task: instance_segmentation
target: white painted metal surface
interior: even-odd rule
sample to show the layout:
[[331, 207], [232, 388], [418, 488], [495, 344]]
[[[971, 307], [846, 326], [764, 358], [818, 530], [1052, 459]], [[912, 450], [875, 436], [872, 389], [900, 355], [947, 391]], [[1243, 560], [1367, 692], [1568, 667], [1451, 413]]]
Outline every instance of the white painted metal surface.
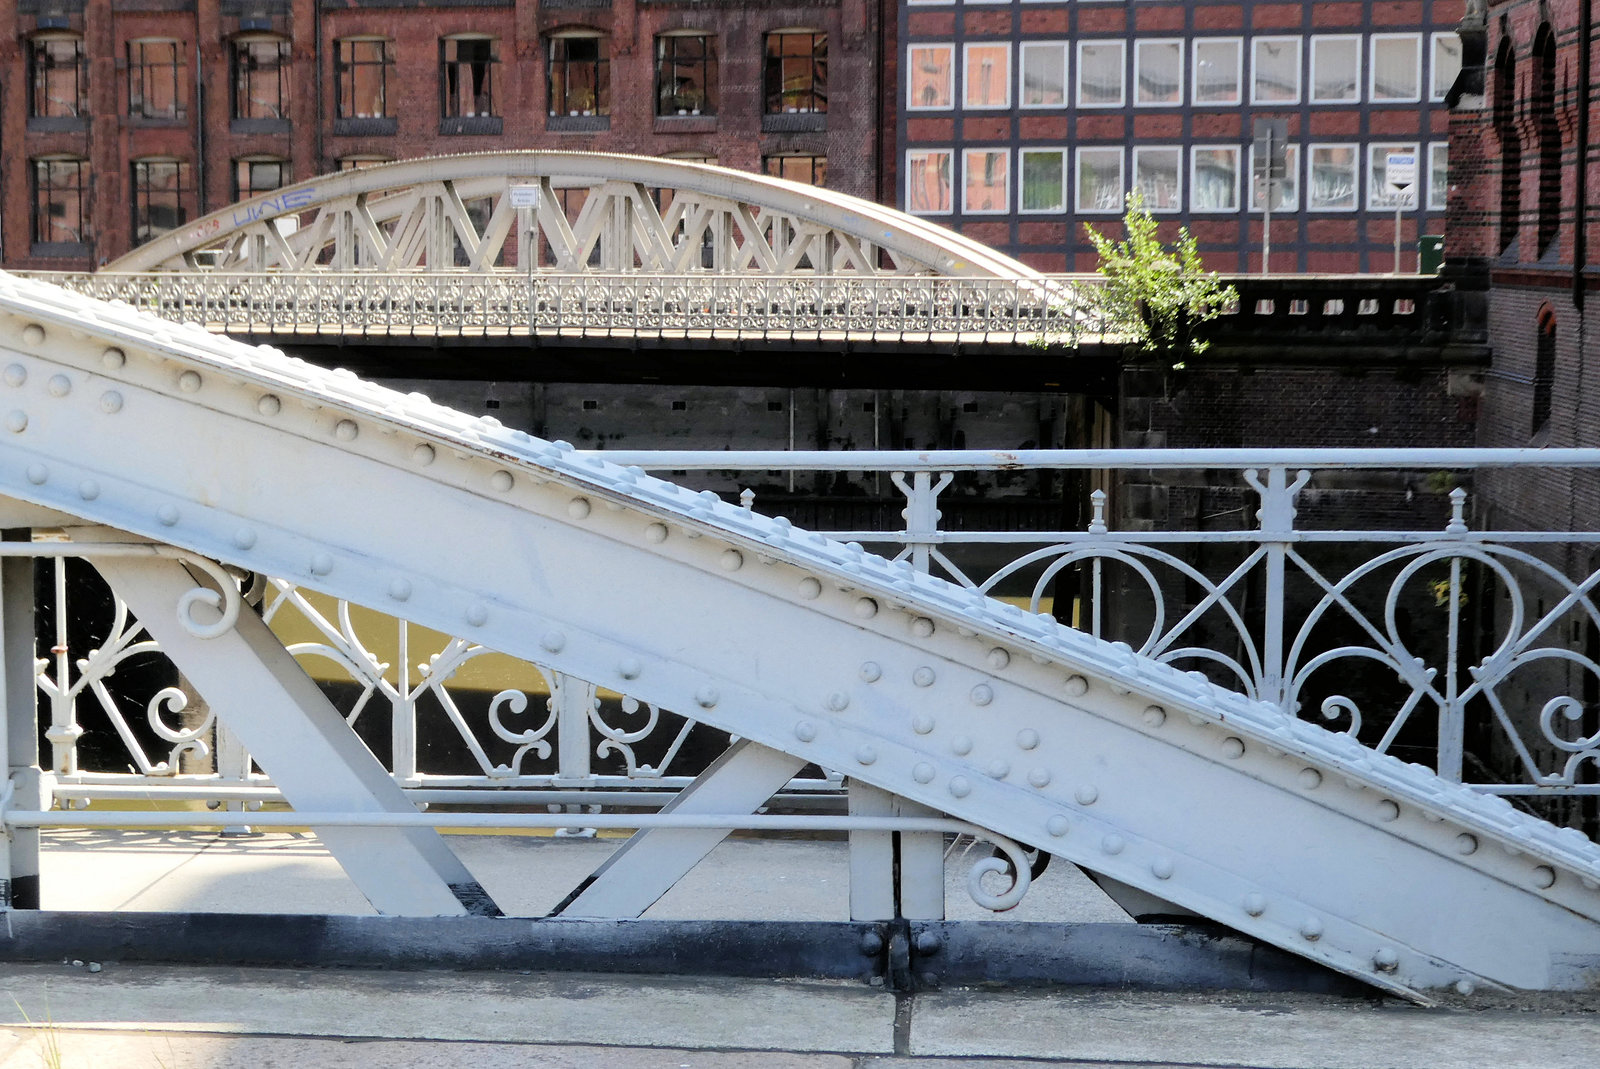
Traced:
[[[1600, 968], [1600, 847], [1481, 794], [1166, 663], [899, 564], [616, 465], [356, 380], [24, 281], [0, 277], [1, 495], [81, 517], [89, 539], [151, 540], [387, 610], [696, 718], [1039, 849], [1391, 990], [1413, 994], [1446, 984], [1566, 988], [1592, 985]], [[426, 814], [306, 814], [329, 825], [427, 823]], [[173, 613], [215, 596], [199, 587]]]

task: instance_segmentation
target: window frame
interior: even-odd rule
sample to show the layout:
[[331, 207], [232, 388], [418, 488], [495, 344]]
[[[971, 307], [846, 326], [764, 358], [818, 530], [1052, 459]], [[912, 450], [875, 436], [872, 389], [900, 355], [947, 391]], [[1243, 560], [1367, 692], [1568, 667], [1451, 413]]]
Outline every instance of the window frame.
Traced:
[[[1241, 172], [1244, 156], [1240, 145], [1224, 143], [1202, 143], [1189, 146], [1189, 165], [1187, 198], [1185, 202], [1189, 213], [1211, 215], [1236, 215], [1241, 213]], [[1233, 162], [1233, 178], [1231, 190], [1231, 207], [1202, 207], [1196, 202], [1195, 192], [1199, 185], [1196, 180], [1200, 156], [1204, 152], [1232, 153]]]
[[[1076, 107], [1080, 109], [1117, 109], [1127, 107], [1127, 42], [1120, 38], [1092, 38], [1078, 40], [1075, 58], [1077, 72], [1074, 82]], [[1083, 77], [1085, 69], [1084, 55], [1085, 49], [1114, 47], [1119, 55], [1118, 70], [1118, 95], [1116, 101], [1090, 102], [1083, 100]]]
[[[374, 35], [352, 35], [335, 39], [333, 54], [335, 78], [335, 120], [364, 120], [392, 118], [387, 90], [388, 81], [395, 64], [395, 52], [392, 38]], [[356, 99], [360, 72], [373, 69], [377, 70], [379, 114], [362, 113], [356, 110]], [[377, 60], [356, 57], [355, 52], [361, 45], [378, 45], [381, 51]], [[346, 55], [347, 47], [351, 55]]]
[[[30, 158], [30, 244], [50, 246], [82, 246], [87, 248], [93, 244], [93, 220], [86, 204], [92, 182], [92, 163], [87, 157], [57, 154]], [[58, 242], [47, 236], [48, 230], [41, 230], [41, 205], [53, 202], [53, 198], [45, 198], [44, 193], [69, 189], [75, 198], [78, 225], [76, 240]], [[53, 183], [41, 186], [40, 179], [42, 173], [47, 173], [51, 164], [75, 164], [77, 183], [72, 186], [58, 186]], [[54, 216], [54, 212], [47, 212], [46, 216]]]
[[[1012, 60], [1011, 41], [985, 39], [963, 43], [962, 56], [962, 106], [964, 111], [988, 111], [1009, 110], [1011, 106]], [[974, 83], [972, 73], [973, 54], [977, 51], [996, 51], [1004, 54], [1004, 67], [996, 80], [1002, 95], [999, 103], [975, 103], [973, 96]]]
[[[130, 159], [130, 237], [133, 245], [138, 246], [185, 225], [187, 221], [186, 195], [191, 192], [187, 182], [189, 171], [187, 162], [177, 157], [165, 156], [148, 156]], [[151, 195], [155, 190], [148, 181], [149, 169], [155, 165], [171, 165], [175, 170], [175, 185], [169, 190], [159, 190], [163, 193], [171, 192], [176, 218], [172, 225], [157, 229], [150, 223]], [[141, 227], [141, 206], [146, 223]], [[141, 183], [141, 171], [147, 180]]]
[[[1251, 38], [1251, 83], [1250, 102], [1253, 106], [1288, 107], [1300, 104], [1304, 96], [1304, 38], [1296, 35], [1265, 35]], [[1260, 48], [1267, 45], [1290, 42], [1294, 43], [1294, 91], [1288, 98], [1263, 98], [1258, 93], [1260, 82], [1258, 71]]]
[[[587, 28], [549, 33], [546, 38], [546, 90], [547, 112], [550, 117], [609, 117], [611, 104], [610, 34]], [[575, 58], [565, 55], [557, 56], [558, 51], [564, 52], [571, 47], [568, 41], [596, 41], [596, 55], [592, 58]], [[586, 65], [592, 80], [592, 89], [587, 83], [573, 87], [571, 73], [574, 68], [583, 69]], [[579, 93], [590, 93], [590, 107], [583, 107]], [[558, 68], [561, 72], [559, 103], [557, 94]]]
[[[1191, 77], [1190, 94], [1191, 108], [1196, 109], [1234, 107], [1241, 105], [1244, 99], [1243, 89], [1244, 71], [1243, 50], [1244, 37], [1195, 37], [1190, 59]], [[1232, 45], [1234, 53], [1233, 82], [1234, 92], [1230, 99], [1202, 99], [1199, 80], [1202, 63], [1199, 55], [1201, 46]]]
[[[1363, 37], [1359, 34], [1315, 34], [1310, 37], [1309, 86], [1307, 90], [1307, 101], [1312, 104], [1346, 104], [1359, 103], [1362, 97], [1363, 47]], [[1319, 45], [1353, 43], [1355, 47], [1355, 61], [1351, 79], [1350, 95], [1342, 97], [1326, 97], [1318, 95]]]
[[[290, 158], [263, 154], [252, 154], [233, 158], [230, 162], [230, 179], [233, 189], [235, 203], [267, 194], [293, 184]], [[280, 179], [277, 185], [256, 189], [252, 181], [248, 193], [240, 180], [240, 167], [251, 168], [260, 164], [276, 164], [280, 169]]]
[[[87, 119], [89, 111], [89, 91], [88, 87], [89, 63], [83, 34], [47, 31], [35, 34], [28, 39], [27, 56], [28, 72], [27, 87], [28, 119]], [[50, 45], [71, 41], [74, 45], [74, 56], [70, 65], [73, 72], [74, 103], [68, 111], [39, 110], [39, 92], [49, 81], [47, 72], [68, 69], [68, 64], [57, 65], [54, 61], [44, 64], [39, 61]], [[46, 92], [46, 101], [54, 99]]]
[[[289, 39], [276, 34], [247, 34], [234, 37], [229, 41], [230, 87], [230, 120], [285, 120], [289, 118], [291, 83], [288, 69], [292, 59], [292, 46]], [[277, 87], [277, 104], [272, 115], [244, 115], [240, 106], [241, 89], [250, 100], [255, 98], [246, 87], [246, 74], [275, 70]], [[249, 55], [247, 51], [251, 46], [276, 44], [276, 63], [271, 68], [241, 63], [241, 59]]]
[[[1360, 211], [1362, 206], [1361, 189], [1361, 143], [1347, 141], [1343, 142], [1320, 142], [1310, 143], [1305, 146], [1305, 179], [1303, 196], [1306, 212], [1347, 214]], [[1349, 206], [1318, 206], [1313, 200], [1316, 153], [1322, 150], [1350, 150], [1353, 154], [1350, 172], [1352, 188]]]
[[[187, 122], [186, 52], [184, 42], [171, 37], [139, 37], [125, 41], [127, 102], [126, 115], [130, 118], [150, 122]], [[151, 88], [170, 90], [172, 107], [154, 112], [150, 110]], [[151, 59], [146, 51], [155, 48], [170, 48], [170, 60]]]
[[[906, 107], [908, 111], [934, 112], [952, 110], [955, 106], [956, 47], [954, 41], [920, 41], [907, 44]], [[923, 104], [915, 102], [914, 95], [919, 86], [914, 82], [914, 76], [910, 73], [915, 69], [916, 61], [913, 54], [919, 50], [930, 52], [942, 51], [946, 56], [942, 97], [943, 103]]]
[[[1073, 159], [1074, 213], [1112, 216], [1124, 214], [1128, 179], [1128, 167], [1127, 152], [1123, 146], [1080, 146], [1075, 151]], [[1091, 155], [1109, 156], [1114, 154], [1117, 160], [1118, 192], [1115, 204], [1107, 207], [1087, 207], [1082, 203], [1085, 185], [1082, 179], [1084, 157]]]
[[[1300, 143], [1289, 142], [1285, 145], [1286, 161], [1286, 180], [1292, 179], [1295, 195], [1292, 203], [1286, 203], [1273, 208], [1273, 212], [1296, 213], [1301, 209], [1301, 173], [1302, 153]], [[1264, 206], [1257, 201], [1255, 176], [1255, 145], [1252, 141], [1246, 148], [1245, 158], [1246, 172], [1242, 177], [1248, 191], [1246, 214], [1264, 212]]]
[[[1070, 152], [1066, 146], [1026, 146], [1018, 148], [1016, 170], [1016, 209], [1018, 215], [1064, 215], [1069, 207], [1068, 179], [1070, 168]], [[1026, 160], [1027, 156], [1056, 156], [1060, 166], [1059, 197], [1056, 204], [1039, 208], [1028, 208], [1026, 202]]]
[[[655, 117], [699, 116], [714, 116], [718, 114], [720, 82], [720, 62], [717, 50], [718, 34], [698, 29], [680, 29], [659, 32], [654, 39], [653, 84], [655, 91]], [[700, 56], [680, 59], [676, 54], [676, 41], [699, 40], [701, 47]], [[696, 71], [700, 86], [683, 86], [684, 78], [679, 71]], [[669, 91], [664, 78], [670, 69], [673, 84]], [[669, 42], [673, 42], [674, 55], [664, 55]], [[698, 107], [693, 103], [697, 95], [700, 101]]]
[[[763, 35], [762, 115], [796, 114], [825, 115], [828, 110], [828, 36], [826, 32], [803, 28], [771, 30]], [[788, 88], [787, 60], [801, 60], [801, 53], [789, 54], [781, 51], [773, 53], [774, 43], [783, 38], [800, 38], [807, 36], [812, 39], [809, 61], [808, 88]], [[791, 110], [782, 102], [792, 96], [809, 101], [808, 107], [796, 106]]]
[[1170, 206], [1157, 206], [1149, 196], [1144, 196], [1144, 209], [1154, 215], [1181, 214], [1185, 208], [1187, 191], [1185, 181], [1184, 146], [1180, 144], [1164, 144], [1160, 145], [1134, 145], [1132, 149], [1132, 175], [1131, 188], [1143, 190], [1140, 179], [1140, 157], [1151, 157], [1157, 154], [1170, 155], [1174, 160], [1172, 172], [1175, 177], [1176, 188]]
[[[499, 38], [483, 33], [460, 33], [441, 36], [439, 40], [439, 67], [440, 119], [489, 118], [500, 117], [496, 73], [500, 63]], [[483, 80], [484, 93], [469, 93], [473, 103], [473, 110], [469, 112], [460, 109], [461, 91], [464, 84], [463, 72], [470, 76], [473, 67], [481, 62], [485, 68]], [[460, 59], [460, 44], [464, 42], [487, 42], [489, 56], [485, 59]], [[456, 45], [457, 57], [451, 60], [447, 53], [452, 44]], [[479, 98], [487, 98], [487, 110], [481, 110], [478, 105]]]
[[[780, 173], [782, 169], [781, 162], [777, 170], [773, 169], [772, 164], [785, 160], [810, 160], [811, 177], [802, 183], [817, 188], [826, 188], [828, 158], [825, 154], [786, 152], [781, 152], [762, 156], [762, 173], [772, 177], [794, 181], [803, 181]], [[817, 180], [819, 164], [821, 169], [821, 179]], [[707, 161], [705, 157], [697, 157], [703, 162]], [[709, 162], [715, 162], [712, 157]]]
[[[1006, 147], [983, 146], [979, 147], [962, 147], [961, 215], [966, 216], [996, 216], [1009, 214], [1011, 209], [1010, 189], [1011, 185], [1011, 151]], [[1000, 196], [1000, 206], [992, 208], [974, 208], [971, 203], [972, 186], [969, 177], [974, 157], [998, 158], [1003, 161], [1004, 173], [999, 176], [998, 182], [986, 184], [986, 188], [998, 189]]]
[[[1019, 42], [1017, 62], [1017, 107], [1023, 110], [1068, 109], [1072, 98], [1071, 65], [1071, 41], [1063, 40], [1029, 40]], [[1057, 103], [1030, 103], [1027, 98], [1027, 56], [1029, 51], [1041, 51], [1047, 49], [1057, 49], [1061, 61], [1062, 81], [1062, 100]]]
[[[1462, 43], [1458, 33], [1450, 32], [1435, 32], [1430, 35], [1430, 42], [1427, 78], [1430, 102], [1443, 102], [1454, 83], [1462, 65]], [[1438, 74], [1440, 45], [1454, 40], [1456, 51], [1454, 70], [1446, 84], [1441, 89]]]
[[[1398, 204], [1390, 200], [1379, 201], [1375, 193], [1388, 190], [1385, 182], [1379, 182], [1376, 164], [1381, 148], [1385, 157], [1393, 150], [1397, 148], [1403, 151], [1409, 148], [1412, 154], [1421, 160], [1421, 142], [1383, 142], [1369, 142], [1366, 146], [1366, 171], [1363, 177], [1367, 184], [1367, 194], [1364, 202], [1368, 211], [1393, 213]], [[1397, 206], [1403, 212], [1413, 212], [1419, 210], [1424, 202], [1425, 190], [1419, 189], [1415, 183], [1411, 189], [1411, 199], [1409, 204], [1402, 201]], [[1419, 166], [1419, 179], [1426, 181], [1426, 176]]]
[[[953, 213], [955, 204], [954, 181], [955, 149], [944, 145], [905, 150], [905, 204], [907, 213], [922, 216], [949, 215]], [[945, 160], [945, 194], [943, 207], [919, 208], [915, 206], [917, 198], [913, 193], [914, 164], [918, 159], [925, 160], [942, 156]]]
[[[1443, 212], [1447, 210], [1449, 185], [1449, 167], [1448, 158], [1449, 140], [1428, 142], [1427, 147], [1427, 197], [1425, 203], [1425, 210], [1431, 212]], [[1444, 154], [1441, 165], [1440, 153]]]
[[[1143, 108], [1177, 108], [1185, 105], [1185, 54], [1184, 41], [1180, 38], [1149, 38], [1134, 40], [1133, 87], [1133, 106]], [[1175, 52], [1177, 64], [1176, 76], [1174, 80], [1175, 99], [1168, 101], [1145, 101], [1140, 99], [1141, 91], [1142, 53], [1147, 46], [1171, 47]]]
[[[1375, 33], [1370, 36], [1369, 47], [1367, 95], [1369, 104], [1394, 104], [1417, 103], [1422, 101], [1424, 80], [1422, 46], [1422, 34], [1417, 32], [1403, 33]], [[1400, 42], [1409, 41], [1413, 46], [1414, 61], [1412, 69], [1415, 79], [1416, 92], [1407, 96], [1379, 96], [1377, 88], [1379, 46], [1388, 42]]]

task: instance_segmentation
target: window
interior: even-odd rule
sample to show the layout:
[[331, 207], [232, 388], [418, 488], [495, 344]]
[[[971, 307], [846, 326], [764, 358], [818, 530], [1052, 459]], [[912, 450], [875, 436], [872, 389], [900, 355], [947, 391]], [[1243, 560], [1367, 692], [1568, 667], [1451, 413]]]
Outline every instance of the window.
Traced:
[[550, 114], [572, 116], [609, 115], [609, 39], [599, 35], [583, 35], [553, 36], [549, 40], [548, 86]]
[[49, 157], [33, 160], [33, 205], [31, 239], [36, 244], [88, 244], [92, 239], [86, 205], [91, 167], [87, 160], [73, 157]]
[[1237, 212], [1239, 208], [1239, 171], [1240, 151], [1238, 146], [1201, 146], [1192, 147], [1190, 202], [1191, 209], [1196, 212]]
[[1065, 107], [1067, 100], [1067, 44], [1063, 42], [1028, 42], [1020, 45], [1020, 105], [1025, 108], [1044, 107]]
[[499, 61], [497, 40], [487, 37], [462, 36], [445, 38], [440, 41], [441, 71], [441, 117], [458, 118], [497, 115], [494, 93], [494, 74]]
[[1021, 149], [1019, 155], [1019, 210], [1024, 213], [1040, 212], [1058, 214], [1066, 211], [1066, 151], [1062, 149]]
[[1009, 153], [1005, 150], [980, 149], [964, 151], [964, 179], [963, 212], [970, 214], [997, 214], [1009, 211]]
[[1536, 33], [1533, 47], [1534, 79], [1531, 113], [1534, 122], [1538, 148], [1537, 254], [1541, 257], [1549, 250], [1558, 233], [1563, 199], [1561, 165], [1561, 136], [1556, 117], [1556, 40], [1549, 23], [1541, 25]]
[[132, 235], [135, 244], [141, 244], [183, 224], [187, 218], [183, 201], [188, 192], [188, 168], [183, 162], [173, 159], [136, 159], [132, 164]]
[[87, 115], [87, 60], [80, 36], [49, 35], [32, 38], [28, 52], [30, 69], [30, 116], [38, 118], [75, 118]]
[[1509, 38], [1503, 38], [1495, 63], [1493, 121], [1500, 150], [1499, 241], [1502, 253], [1508, 249], [1518, 236], [1521, 218], [1521, 145], [1519, 132], [1515, 124], [1515, 78], [1514, 55]]
[[717, 113], [718, 65], [715, 36], [697, 34], [666, 34], [656, 38], [656, 114], [661, 116], [678, 115], [713, 115]]
[[1181, 150], [1176, 147], [1135, 147], [1134, 152], [1134, 185], [1142, 195], [1146, 209], [1152, 212], [1179, 212], [1183, 206], [1180, 162]]
[[128, 114], [133, 117], [162, 120], [182, 120], [185, 116], [184, 52], [179, 42], [172, 40], [137, 40], [128, 42]]
[[948, 214], [952, 209], [951, 176], [952, 153], [948, 150], [922, 150], [907, 152], [907, 183], [906, 204], [908, 212], [924, 214]]
[[284, 119], [288, 117], [289, 90], [288, 86], [289, 42], [280, 38], [253, 37], [233, 40], [231, 56], [232, 76], [232, 95], [231, 114], [233, 119]]
[[908, 108], [912, 110], [949, 109], [953, 104], [953, 44], [916, 44], [908, 48]]
[[1120, 214], [1124, 209], [1124, 159], [1122, 148], [1079, 148], [1077, 152], [1076, 191], [1076, 211], [1083, 213], [1103, 213]]
[[1300, 39], [1291, 37], [1257, 38], [1253, 41], [1252, 84], [1252, 104], [1294, 104], [1300, 100]]
[[1238, 39], [1201, 39], [1194, 42], [1193, 100], [1195, 104], [1236, 105], [1241, 99], [1242, 42]]
[[1405, 209], [1414, 208], [1419, 203], [1415, 184], [1403, 191], [1398, 191], [1387, 184], [1387, 156], [1391, 153], [1408, 153], [1416, 156], [1418, 146], [1414, 143], [1377, 143], [1368, 146], [1369, 163], [1367, 205], [1369, 209], [1384, 209], [1393, 210], [1397, 207]]
[[1183, 46], [1180, 40], [1142, 40], [1135, 43], [1135, 81], [1136, 89], [1134, 102], [1136, 106], [1176, 106], [1182, 104], [1183, 68]]
[[1427, 208], [1433, 211], [1443, 211], [1447, 208], [1448, 184], [1448, 142], [1436, 142], [1429, 146]]
[[1421, 100], [1420, 89], [1421, 37], [1416, 34], [1373, 35], [1369, 100], [1373, 102], [1415, 102]]
[[1312, 145], [1310, 149], [1308, 182], [1309, 192], [1308, 208], [1312, 211], [1354, 211], [1357, 206], [1357, 147], [1350, 145]]
[[1432, 42], [1430, 101], [1443, 101], [1460, 71], [1462, 63], [1462, 39], [1454, 32], [1433, 34]]
[[825, 34], [802, 31], [767, 34], [764, 78], [765, 110], [767, 114], [792, 113], [825, 113], [827, 109], [827, 39]]
[[1357, 36], [1312, 36], [1311, 41], [1311, 102], [1316, 103], [1346, 103], [1359, 101], [1360, 49], [1361, 39]]
[[825, 186], [827, 173], [827, 157], [815, 155], [780, 155], [765, 157], [763, 161], [765, 173], [771, 176], [818, 187]]
[[[1272, 210], [1291, 212], [1299, 209], [1299, 145], [1285, 145], [1285, 162], [1284, 175], [1276, 181], [1275, 198], [1272, 202]], [[1250, 148], [1250, 201], [1249, 208], [1252, 212], [1265, 210], [1268, 183], [1265, 175], [1258, 176], [1254, 144]]]
[[964, 106], [969, 109], [1000, 109], [1010, 107], [1010, 44], [967, 44], [964, 49]]
[[1080, 107], [1119, 107], [1124, 104], [1125, 96], [1124, 84], [1125, 46], [1121, 41], [1080, 41], [1078, 48], [1078, 102]]
[[1540, 307], [1537, 317], [1535, 363], [1533, 383], [1531, 434], [1536, 434], [1545, 429], [1548, 424], [1552, 411], [1556, 348], [1556, 318], [1552, 307], [1547, 303]]
[[342, 157], [338, 160], [338, 170], [342, 172], [363, 169], [385, 163], [392, 162], [391, 158], [377, 155], [359, 154]]
[[285, 160], [271, 157], [251, 157], [234, 160], [234, 192], [236, 200], [244, 200], [279, 188], [290, 183], [289, 163]]
[[373, 38], [347, 38], [336, 41], [335, 65], [336, 85], [336, 116], [341, 119], [362, 118], [380, 118], [388, 116], [386, 88], [387, 76], [394, 62], [389, 40]]

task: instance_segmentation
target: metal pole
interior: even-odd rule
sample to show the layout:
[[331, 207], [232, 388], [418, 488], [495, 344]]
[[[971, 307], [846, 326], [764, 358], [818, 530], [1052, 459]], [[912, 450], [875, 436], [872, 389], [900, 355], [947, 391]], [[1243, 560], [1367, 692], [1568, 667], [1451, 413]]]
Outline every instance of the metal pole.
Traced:
[[1272, 173], [1273, 151], [1272, 133], [1269, 128], [1266, 137], [1266, 154], [1264, 171], [1266, 178], [1264, 193], [1264, 221], [1262, 275], [1269, 275], [1270, 269], [1271, 241], [1270, 237], [1272, 202], [1274, 189]]
[[1395, 214], [1394, 259], [1393, 273], [1399, 275], [1401, 267], [1401, 237], [1402, 215], [1403, 194], [1397, 194]]

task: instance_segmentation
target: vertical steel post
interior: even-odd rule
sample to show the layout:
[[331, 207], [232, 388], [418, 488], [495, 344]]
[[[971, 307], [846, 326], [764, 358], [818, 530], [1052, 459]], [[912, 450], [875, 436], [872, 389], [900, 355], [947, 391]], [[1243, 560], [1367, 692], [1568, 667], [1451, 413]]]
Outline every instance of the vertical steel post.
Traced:
[[50, 742], [52, 770], [59, 775], [71, 775], [77, 772], [76, 742], [84, 732], [75, 717], [75, 694], [70, 682], [71, 659], [67, 633], [66, 580], [66, 562], [62, 557], [53, 558], [53, 588], [54, 598], [53, 643], [51, 651], [56, 663], [55, 685], [50, 694], [51, 719], [45, 737]]
[[1285, 566], [1289, 543], [1294, 538], [1295, 496], [1310, 478], [1310, 471], [1301, 470], [1292, 484], [1288, 482], [1286, 468], [1275, 467], [1267, 469], [1267, 483], [1261, 483], [1255, 470], [1246, 471], [1246, 479], [1260, 494], [1261, 504], [1259, 520], [1265, 559], [1266, 585], [1263, 608], [1263, 622], [1261, 699], [1277, 705], [1287, 713], [1287, 693], [1284, 677]]
[[[1465, 711], [1459, 697], [1458, 664], [1460, 641], [1460, 614], [1462, 593], [1461, 557], [1451, 557], [1448, 593], [1448, 622], [1447, 655], [1445, 667], [1445, 701], [1440, 707], [1437, 749], [1437, 772], [1443, 779], [1459, 783], [1463, 776]], [[1468, 531], [1463, 514], [1467, 491], [1458, 487], [1451, 492], [1452, 516], [1446, 527], [1447, 532], [1460, 534]]]
[[416, 702], [410, 685], [409, 622], [401, 618], [397, 623], [396, 695], [392, 704], [391, 753], [391, 769], [394, 779], [404, 787], [417, 784], [417, 741]]
[[[4, 697], [4, 729], [0, 731], [0, 767], [6, 771], [5, 804], [18, 809], [48, 809], [48, 783], [39, 766], [37, 693], [34, 652], [34, 562], [27, 557], [4, 557], [0, 564], [0, 692]], [[36, 909], [40, 907], [39, 834], [37, 828], [0, 828], [0, 909]], [[1, 537], [8, 541], [31, 541], [30, 530], [6, 531]]]
[[[596, 686], [566, 673], [551, 672], [551, 700], [557, 722], [557, 783], [562, 786], [577, 787], [589, 786], [592, 778], [590, 717], [596, 697]], [[557, 836], [594, 836], [594, 830], [575, 823], [574, 827], [557, 830]], [[584, 811], [583, 805], [564, 806], [566, 812], [581, 815]]]

